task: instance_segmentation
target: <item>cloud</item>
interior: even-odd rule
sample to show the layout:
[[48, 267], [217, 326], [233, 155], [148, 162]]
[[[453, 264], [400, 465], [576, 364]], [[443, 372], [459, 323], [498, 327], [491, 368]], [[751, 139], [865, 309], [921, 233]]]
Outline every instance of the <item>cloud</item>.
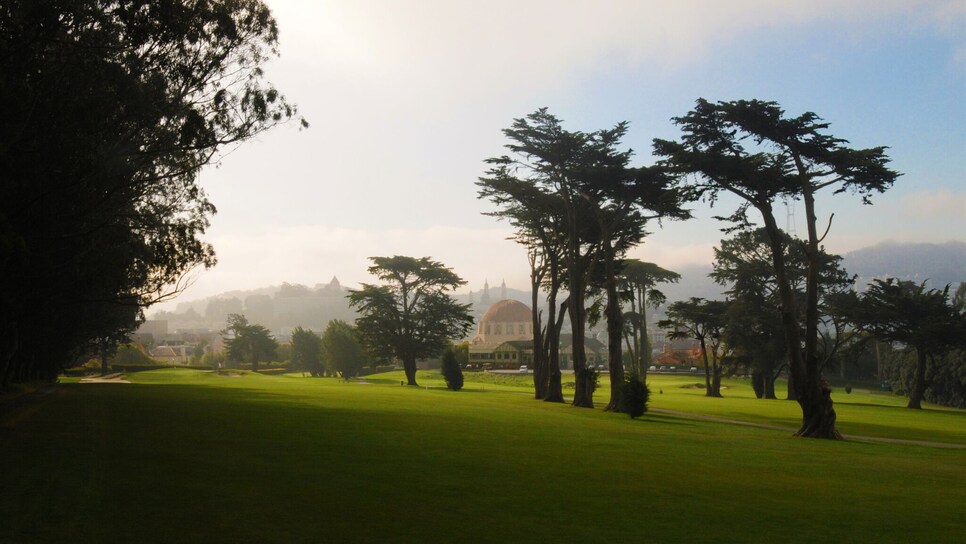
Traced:
[[[799, 28], [811, 24], [855, 23], [855, 28], [872, 28], [880, 21], [902, 19], [906, 24], [936, 26], [953, 38], [961, 35], [966, 12], [956, 0], [934, 1], [875, 0], [788, 2], [766, 0], [643, 2], [616, 0], [581, 2], [496, 0], [489, 2], [454, 2], [450, 0], [321, 2], [317, 4], [277, 0], [270, 2], [281, 24], [283, 55], [301, 55], [301, 61], [326, 67], [334, 84], [368, 89], [390, 106], [415, 106], [413, 97], [437, 110], [450, 103], [469, 104], [476, 98], [544, 89], [585, 73], [628, 69], [646, 62], [667, 71], [711, 54], [724, 44], [763, 29]], [[381, 94], [378, 89], [392, 89], [391, 93]]]

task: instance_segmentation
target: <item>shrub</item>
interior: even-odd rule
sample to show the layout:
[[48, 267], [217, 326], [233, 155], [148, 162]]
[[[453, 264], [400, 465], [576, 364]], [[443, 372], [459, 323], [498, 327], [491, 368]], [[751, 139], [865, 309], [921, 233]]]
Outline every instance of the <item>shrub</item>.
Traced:
[[448, 388], [454, 391], [458, 391], [463, 388], [464, 378], [457, 357], [452, 347], [448, 347], [444, 352], [442, 356], [442, 366], [441, 371]]
[[649, 398], [649, 390], [645, 384], [636, 377], [631, 377], [622, 385], [621, 405], [622, 410], [632, 418], [636, 418], [644, 414], [647, 410], [647, 406]]
[[587, 386], [591, 392], [596, 391], [599, 385], [599, 381], [600, 373], [596, 368], [589, 364], [583, 371], [581, 375]]

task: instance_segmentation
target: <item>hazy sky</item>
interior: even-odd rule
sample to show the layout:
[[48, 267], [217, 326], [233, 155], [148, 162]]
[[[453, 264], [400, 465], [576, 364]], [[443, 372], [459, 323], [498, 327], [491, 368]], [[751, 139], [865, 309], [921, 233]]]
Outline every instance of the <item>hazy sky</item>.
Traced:
[[[220, 264], [196, 275], [195, 282], [176, 302], [288, 281], [313, 285], [337, 276], [345, 286], [367, 280], [368, 255], [430, 256], [450, 266], [477, 291], [486, 280], [526, 289], [528, 269], [523, 249], [510, 240], [508, 226], [480, 213], [492, 208], [476, 198], [475, 180], [484, 172], [483, 159], [503, 153], [502, 127], [544, 105], [572, 130], [597, 130], [627, 119], [632, 124], [624, 145], [637, 151], [635, 164], [649, 164], [651, 138], [678, 135], [669, 118], [685, 114], [699, 96], [715, 101], [748, 98], [776, 100], [793, 116], [810, 110], [832, 123], [831, 133], [861, 147], [888, 145], [893, 167], [904, 174], [890, 191], [865, 208], [855, 198], [824, 195], [817, 206], [821, 222], [836, 213], [827, 248], [840, 253], [882, 241], [966, 241], [966, 1], [946, 1], [652, 1], [371, 1], [267, 0], [279, 23], [281, 57], [266, 67], [269, 78], [300, 110], [312, 128], [280, 127], [233, 151], [202, 173], [200, 180], [219, 210], [206, 237], [215, 247]], [[667, 267], [711, 262], [711, 249], [723, 237], [713, 216], [731, 208], [696, 207], [696, 221], [666, 224], [631, 255]]]

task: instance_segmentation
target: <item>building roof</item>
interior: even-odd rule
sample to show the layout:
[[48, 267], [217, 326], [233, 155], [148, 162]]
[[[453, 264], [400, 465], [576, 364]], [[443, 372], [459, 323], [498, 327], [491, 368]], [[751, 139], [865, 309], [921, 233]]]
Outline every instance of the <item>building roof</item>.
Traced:
[[[585, 349], [589, 349], [595, 351], [607, 350], [607, 345], [595, 338], [585, 336], [584, 343]], [[562, 347], [568, 347], [572, 346], [573, 336], [574, 335], [567, 333], [560, 335], [559, 342]]]
[[485, 312], [481, 319], [481, 323], [529, 322], [532, 318], [531, 309], [526, 305], [518, 301], [506, 299], [495, 303]]
[[509, 346], [515, 349], [520, 351], [527, 350], [532, 350], [534, 346], [533, 340], [517, 340], [515, 341], [509, 341], [505, 342], [497, 347], [499, 348], [505, 345]]

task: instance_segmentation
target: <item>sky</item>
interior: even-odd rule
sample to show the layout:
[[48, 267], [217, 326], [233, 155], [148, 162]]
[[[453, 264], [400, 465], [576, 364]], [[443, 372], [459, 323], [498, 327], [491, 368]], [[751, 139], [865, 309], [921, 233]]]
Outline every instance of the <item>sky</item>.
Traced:
[[[468, 282], [461, 292], [478, 291], [484, 283], [527, 289], [528, 269], [524, 248], [511, 240], [512, 229], [484, 213], [495, 208], [477, 198], [476, 180], [485, 170], [484, 159], [504, 153], [503, 127], [541, 107], [548, 107], [571, 130], [594, 131], [628, 120], [630, 129], [622, 145], [635, 151], [633, 165], [652, 164], [651, 139], [679, 136], [670, 118], [686, 114], [699, 96], [714, 101], [758, 98], [777, 101], [790, 116], [812, 111], [831, 123], [830, 133], [858, 147], [888, 146], [892, 167], [903, 174], [892, 189], [865, 207], [853, 196], [822, 194], [817, 204], [820, 224], [835, 214], [825, 248], [838, 254], [885, 241], [926, 242], [966, 241], [966, 3], [961, 0], [740, 1], [637, 1], [267, 0], [280, 26], [279, 56], [266, 66], [267, 77], [312, 125], [303, 131], [294, 123], [278, 127], [227, 152], [200, 174], [200, 183], [218, 209], [205, 239], [214, 245], [219, 262], [213, 269], [193, 272], [191, 287], [163, 308], [228, 291], [289, 283], [325, 284], [334, 276], [350, 288], [373, 280], [366, 272], [370, 255], [430, 256], [450, 267]], [[695, 219], [659, 226], [630, 256], [671, 268], [710, 263], [724, 225], [711, 217], [729, 213], [735, 203], [724, 199], [713, 210], [700, 203], [693, 205]], [[794, 231], [804, 232], [803, 209], [793, 207]]]

